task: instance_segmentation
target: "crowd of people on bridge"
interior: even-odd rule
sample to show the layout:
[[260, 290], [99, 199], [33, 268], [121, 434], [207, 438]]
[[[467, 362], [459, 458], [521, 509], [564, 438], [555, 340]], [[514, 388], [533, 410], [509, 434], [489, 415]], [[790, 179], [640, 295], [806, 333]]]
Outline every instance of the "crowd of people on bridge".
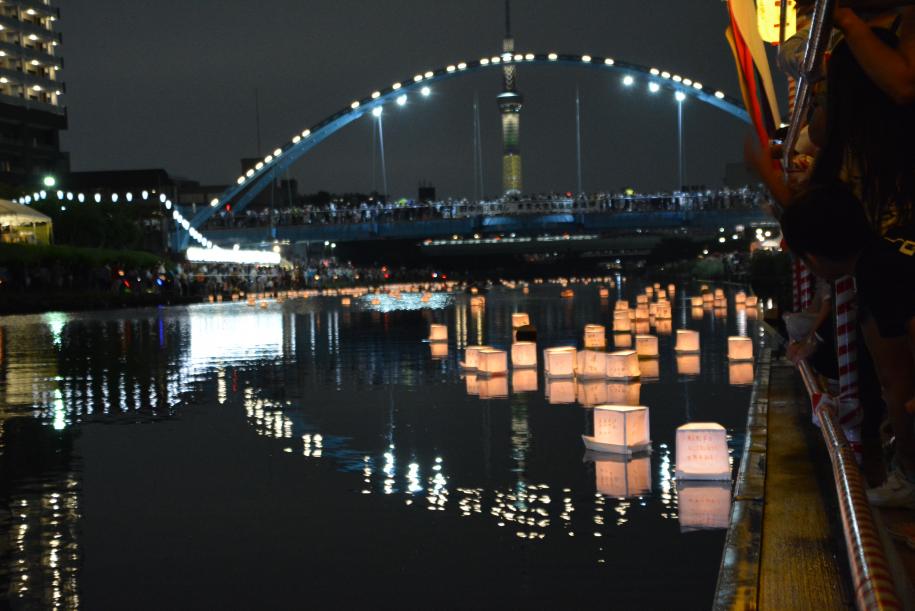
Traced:
[[375, 198], [357, 203], [334, 199], [325, 205], [307, 204], [277, 208], [247, 209], [239, 213], [222, 209], [206, 225], [207, 229], [326, 224], [377, 223], [467, 218], [483, 215], [518, 214], [625, 212], [726, 210], [758, 207], [763, 199], [763, 190], [758, 185], [732, 189], [708, 189], [703, 187], [669, 193], [598, 192], [574, 196], [570, 193], [545, 193], [480, 201], [464, 199], [448, 199], [426, 202], [402, 199], [397, 201], [383, 201]]
[[[857, 300], [858, 374], [857, 390], [863, 409], [865, 446], [893, 439], [892, 458], [886, 463], [886, 482], [873, 481], [867, 495], [872, 505], [915, 509], [915, 239], [914, 212], [915, 195], [915, 6], [858, 13], [848, 8], [835, 9], [831, 43], [822, 68], [825, 79], [816, 84], [812, 107], [796, 147], [789, 151], [792, 161], [786, 177], [772, 161], [783, 153], [777, 146], [768, 151], [748, 149], [748, 157], [764, 178], [774, 200], [785, 210], [780, 219], [787, 247], [824, 283], [835, 283], [844, 277], [853, 277]], [[809, 310], [819, 326], [788, 348], [793, 359], [808, 358], [822, 374], [838, 379], [845, 375], [836, 358], [837, 317], [824, 315], [830, 308], [817, 298]], [[809, 29], [802, 29], [780, 49], [779, 65], [792, 77], [799, 74]], [[813, 2], [798, 0], [799, 23], [810, 16]], [[854, 397], [850, 394], [841, 398], [840, 413]], [[865, 474], [875, 472], [865, 458]], [[827, 298], [831, 291], [828, 284], [820, 295]], [[839, 326], [840, 335], [850, 331]]]

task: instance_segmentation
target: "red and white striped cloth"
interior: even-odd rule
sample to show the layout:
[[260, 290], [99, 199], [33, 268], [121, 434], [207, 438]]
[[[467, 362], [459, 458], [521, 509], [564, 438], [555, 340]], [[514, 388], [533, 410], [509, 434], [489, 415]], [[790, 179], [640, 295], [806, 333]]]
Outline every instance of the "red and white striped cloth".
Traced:
[[860, 448], [861, 435], [860, 431], [863, 414], [859, 398], [857, 354], [857, 314], [855, 280], [850, 276], [844, 276], [836, 282], [835, 288], [836, 330], [839, 373], [838, 418], [848, 440], [856, 450]]

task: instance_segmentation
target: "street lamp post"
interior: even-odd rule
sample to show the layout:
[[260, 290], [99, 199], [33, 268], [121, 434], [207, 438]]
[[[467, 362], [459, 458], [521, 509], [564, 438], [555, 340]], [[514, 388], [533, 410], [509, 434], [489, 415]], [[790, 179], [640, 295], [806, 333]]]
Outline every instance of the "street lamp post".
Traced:
[[682, 189], [684, 182], [684, 163], [683, 140], [683, 103], [686, 97], [682, 91], [675, 92], [675, 98], [677, 102], [677, 123], [678, 145], [678, 183], [677, 188]]

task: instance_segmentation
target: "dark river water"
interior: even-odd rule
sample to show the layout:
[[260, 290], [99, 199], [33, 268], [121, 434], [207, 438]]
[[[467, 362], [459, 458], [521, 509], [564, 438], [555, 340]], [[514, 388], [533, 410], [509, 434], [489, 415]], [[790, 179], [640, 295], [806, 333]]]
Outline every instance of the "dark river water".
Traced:
[[[675, 427], [691, 421], [714, 421], [726, 426], [732, 463], [739, 462], [753, 372], [728, 366], [727, 336], [745, 333], [759, 343], [756, 310], [693, 311], [683, 299], [694, 287], [682, 287], [675, 298], [672, 323], [649, 329], [660, 336], [660, 358], [643, 365], [640, 383], [546, 380], [541, 368], [486, 380], [462, 373], [463, 346], [480, 343], [510, 348], [512, 312], [527, 312], [538, 331], [538, 348], [581, 343], [586, 323], [610, 325], [617, 291], [601, 301], [596, 285], [574, 285], [574, 298], [560, 298], [560, 286], [532, 285], [529, 295], [502, 287], [488, 292], [484, 308], [470, 307], [468, 295], [439, 293], [423, 303], [418, 294], [355, 299], [347, 308], [337, 296], [296, 299], [262, 308], [233, 303], [96, 313], [0, 317], [0, 523], [7, 534], [0, 549], [0, 579], [11, 606], [100, 609], [377, 607], [394, 608], [708, 608], [712, 602], [730, 504], [730, 485], [679, 484], [675, 479]], [[591, 432], [593, 403], [631, 402], [650, 407], [652, 453], [626, 461], [586, 453], [580, 435]], [[701, 330], [701, 355], [677, 362], [671, 333], [680, 328]], [[448, 324], [448, 347], [425, 343], [430, 322]], [[635, 283], [623, 293], [634, 301]]]

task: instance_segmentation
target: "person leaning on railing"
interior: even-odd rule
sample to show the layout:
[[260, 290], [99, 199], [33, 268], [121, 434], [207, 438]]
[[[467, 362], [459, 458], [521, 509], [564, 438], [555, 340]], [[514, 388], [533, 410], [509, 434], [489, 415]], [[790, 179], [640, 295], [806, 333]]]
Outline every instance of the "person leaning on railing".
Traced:
[[883, 485], [867, 490], [868, 498], [874, 505], [915, 508], [915, 433], [912, 413], [915, 409], [915, 233], [895, 227], [881, 236], [872, 228], [861, 203], [847, 186], [838, 181], [810, 188], [793, 197], [781, 220], [783, 236], [792, 253], [801, 258], [817, 276], [831, 281], [852, 274], [856, 281], [859, 319], [867, 347], [873, 357], [896, 440], [894, 465]]

